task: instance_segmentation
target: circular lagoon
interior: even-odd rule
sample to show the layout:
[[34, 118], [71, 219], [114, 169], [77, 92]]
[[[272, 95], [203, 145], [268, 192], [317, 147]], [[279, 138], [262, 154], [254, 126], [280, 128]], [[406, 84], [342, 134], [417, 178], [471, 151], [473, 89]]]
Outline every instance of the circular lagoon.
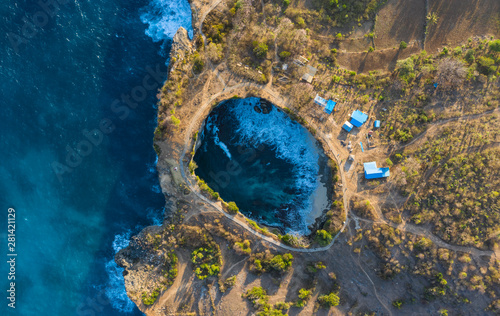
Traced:
[[209, 115], [199, 136], [194, 160], [199, 167], [194, 172], [202, 179], [227, 202], [234, 201], [245, 216], [269, 226], [277, 227], [287, 232], [305, 234], [309, 233], [309, 227], [321, 213], [331, 205], [331, 171], [327, 164], [328, 160], [317, 140], [302, 126], [277, 107], [265, 100], [253, 97], [244, 99], [230, 99], [219, 104]]

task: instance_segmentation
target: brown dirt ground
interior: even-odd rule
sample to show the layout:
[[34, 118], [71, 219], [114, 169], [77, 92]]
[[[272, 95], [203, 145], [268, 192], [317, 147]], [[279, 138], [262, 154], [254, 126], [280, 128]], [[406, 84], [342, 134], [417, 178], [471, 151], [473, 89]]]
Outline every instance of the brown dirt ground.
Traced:
[[400, 50], [397, 48], [391, 48], [380, 50], [376, 50], [370, 53], [365, 52], [353, 53], [338, 53], [337, 60], [342, 67], [356, 71], [358, 73], [366, 73], [373, 70], [393, 71], [396, 65], [397, 60], [406, 58], [420, 51], [420, 46], [415, 42], [411, 47], [410, 45], [404, 50]]
[[414, 1], [389, 0], [378, 13], [375, 25], [375, 44], [377, 49], [382, 49], [386, 48], [399, 47], [400, 42], [404, 41], [408, 43], [416, 41], [422, 42], [424, 37], [425, 9], [425, 1], [422, 0]]
[[438, 18], [438, 23], [430, 28], [429, 33], [426, 40], [425, 49], [430, 52], [434, 52], [445, 45], [456, 46], [473, 36], [488, 35], [486, 34], [500, 36], [500, 1], [496, 0], [429, 0], [429, 4], [430, 12], [437, 12]]

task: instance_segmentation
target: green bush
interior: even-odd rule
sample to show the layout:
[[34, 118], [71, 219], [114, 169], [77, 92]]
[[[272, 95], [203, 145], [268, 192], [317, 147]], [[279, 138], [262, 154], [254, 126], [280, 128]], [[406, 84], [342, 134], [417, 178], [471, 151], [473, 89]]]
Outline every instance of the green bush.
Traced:
[[323, 295], [318, 297], [318, 302], [323, 306], [327, 307], [338, 306], [339, 304], [340, 299], [339, 298], [334, 292], [331, 293], [327, 295]]
[[171, 115], [171, 119], [173, 124], [177, 127], [179, 127], [180, 123], [180, 120], [173, 115]]
[[197, 73], [201, 73], [203, 69], [204, 65], [203, 59], [200, 56], [198, 52], [194, 54], [193, 69], [194, 72]]
[[319, 243], [321, 247], [322, 246], [325, 246], [329, 244], [332, 240], [333, 238], [331, 234], [325, 230], [318, 230], [316, 233], [315, 241]]
[[288, 310], [290, 308], [290, 304], [285, 302], [278, 302], [275, 304], [275, 308], [279, 310]]
[[299, 291], [299, 293], [298, 297], [303, 300], [307, 300], [311, 297], [312, 291], [310, 290], [306, 290], [305, 288], [301, 288]]
[[253, 51], [257, 58], [264, 58], [267, 56], [268, 48], [267, 44], [266, 43], [254, 41], [253, 43], [254, 47]]
[[283, 2], [284, 6], [288, 6], [290, 4], [290, 0], [283, 0]]
[[394, 301], [393, 300], [392, 305], [398, 309], [401, 309], [403, 305], [404, 301], [403, 303], [403, 300], [399, 299]]
[[154, 304], [154, 303], [158, 297], [161, 289], [157, 288], [150, 294], [152, 295], [148, 295], [147, 292], [143, 292], [142, 295], [142, 301], [144, 305], [150, 305]]
[[285, 59], [289, 57], [290, 55], [291, 57], [291, 53], [287, 51], [282, 51], [279, 55], [280, 58]]
[[274, 270], [279, 272], [283, 272], [288, 270], [291, 266], [293, 262], [293, 256], [289, 253], [287, 253], [283, 255], [277, 255], [272, 258], [269, 263], [270, 267]]
[[211, 244], [199, 248], [193, 251], [191, 255], [191, 260], [195, 267], [195, 273], [198, 278], [202, 280], [210, 276], [214, 276], [219, 274], [222, 263], [222, 258], [218, 244], [213, 243], [209, 243]]
[[238, 253], [243, 254], [248, 254], [248, 256], [251, 252], [250, 242], [249, 240], [245, 240], [242, 242], [236, 242], [234, 247], [233, 247]]
[[408, 44], [406, 42], [402, 41], [401, 40], [399, 48], [402, 50], [407, 48]]
[[239, 210], [239, 209], [236, 204], [235, 202], [229, 202], [227, 205], [227, 209], [229, 213], [233, 214], [237, 214]]
[[498, 40], [491, 41], [489, 44], [490, 51], [491, 50], [495, 52], [500, 52], [500, 40], [496, 39]]
[[478, 68], [481, 73], [485, 75], [489, 75], [495, 73], [497, 68], [497, 66], [493, 65], [496, 63], [495, 62], [492, 58], [483, 56], [478, 59]]

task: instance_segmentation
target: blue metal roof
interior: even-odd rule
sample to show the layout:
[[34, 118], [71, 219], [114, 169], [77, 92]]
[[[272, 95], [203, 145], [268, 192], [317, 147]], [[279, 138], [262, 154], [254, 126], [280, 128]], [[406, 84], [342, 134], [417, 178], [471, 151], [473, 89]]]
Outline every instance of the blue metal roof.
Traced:
[[380, 126], [380, 121], [378, 120], [377, 119], [374, 123], [374, 128], [379, 128]]
[[333, 110], [336, 104], [337, 103], [331, 100], [328, 100], [328, 101], [325, 108], [325, 112], [330, 114]]
[[355, 110], [351, 116], [351, 122], [354, 126], [359, 127], [361, 127], [363, 123], [365, 123], [368, 118], [368, 115], [358, 110]]
[[364, 168], [365, 178], [368, 179], [372, 179], [389, 177], [390, 173], [389, 168], [377, 168], [376, 163], [377, 162], [367, 162], [369, 163], [364, 163]]
[[348, 132], [350, 132], [353, 127], [353, 125], [347, 121], [343, 124], [342, 128], [346, 130]]

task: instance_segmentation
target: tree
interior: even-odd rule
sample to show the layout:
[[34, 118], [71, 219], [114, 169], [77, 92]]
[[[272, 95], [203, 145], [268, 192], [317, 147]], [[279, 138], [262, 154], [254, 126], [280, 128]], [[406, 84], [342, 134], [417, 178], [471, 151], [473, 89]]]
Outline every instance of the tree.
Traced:
[[330, 307], [334, 306], [338, 306], [339, 304], [340, 299], [339, 298], [336, 294], [332, 292], [331, 294], [319, 296], [318, 301], [322, 306]]
[[290, 52], [286, 51], [282, 51], [279, 55], [280, 58], [284, 59], [288, 58], [291, 54]]
[[494, 52], [498, 52], [496, 53], [500, 52], [500, 40], [496, 39], [498, 40], [491, 41], [489, 44], [489, 48]]
[[321, 246], [325, 246], [329, 244], [332, 240], [333, 239], [330, 233], [325, 230], [318, 230], [316, 233], [316, 237], [315, 239]]
[[406, 42], [402, 41], [401, 40], [399, 48], [402, 49], [400, 50], [406, 49], [408, 44]]
[[267, 56], [268, 48], [267, 44], [263, 42], [260, 42], [254, 41], [254, 49], [253, 51], [255, 55], [259, 58], [263, 58]]
[[463, 62], [460, 60], [452, 58], [445, 58], [438, 63], [437, 70], [437, 79], [439, 83], [443, 86], [447, 88], [454, 88], [462, 84], [466, 77], [467, 73], [467, 69]]
[[172, 114], [171, 119], [173, 124], [177, 127], [180, 125], [180, 120], [173, 115]]
[[302, 287], [299, 291], [299, 293], [298, 297], [301, 299], [305, 300], [309, 299], [311, 295], [311, 291], [309, 290], [307, 290], [303, 288]]
[[429, 12], [426, 17], [427, 22], [429, 26], [437, 24], [439, 17], [438, 17], [436, 12]]
[[466, 61], [470, 64], [472, 64], [475, 60], [475, 54], [474, 50], [470, 49], [466, 52], [464, 59], [465, 58]]
[[236, 204], [235, 202], [229, 202], [227, 206], [227, 208], [228, 212], [232, 214], [236, 214], [239, 210], [239, 209]]
[[207, 56], [211, 61], [215, 63], [219, 62], [222, 58], [223, 57], [222, 50], [222, 45], [220, 44], [216, 44], [212, 42], [208, 45], [206, 52]]
[[203, 71], [204, 64], [203, 60], [197, 52], [194, 57], [193, 71], [196, 73], [201, 73], [202, 69]]
[[481, 73], [485, 75], [489, 75], [494, 73], [495, 72], [497, 68], [494, 64], [495, 64], [495, 62], [492, 58], [483, 56], [478, 59], [478, 68]]

